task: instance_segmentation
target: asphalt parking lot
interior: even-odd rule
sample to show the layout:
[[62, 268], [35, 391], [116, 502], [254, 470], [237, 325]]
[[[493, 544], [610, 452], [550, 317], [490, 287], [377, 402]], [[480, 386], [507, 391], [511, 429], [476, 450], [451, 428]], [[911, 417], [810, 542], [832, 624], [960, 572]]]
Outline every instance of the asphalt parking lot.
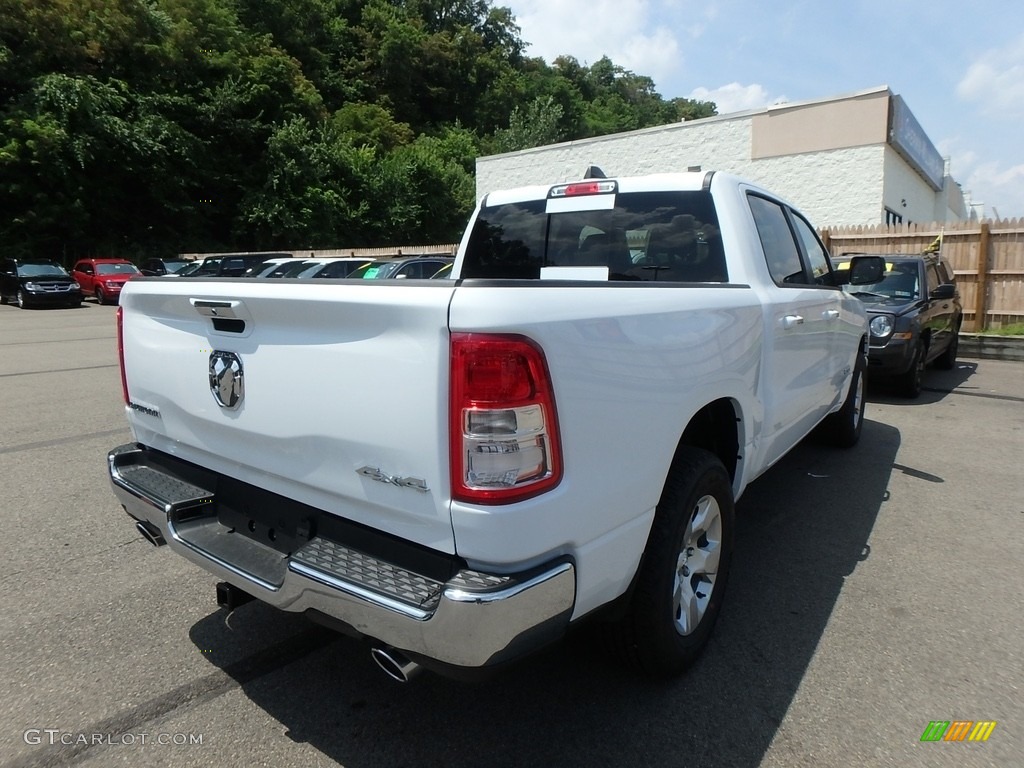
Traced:
[[[669, 684], [638, 680], [606, 657], [596, 632], [585, 630], [498, 678], [474, 686], [424, 674], [405, 687], [384, 677], [361, 644], [255, 602], [226, 615], [214, 603], [214, 579], [165, 548], [156, 550], [139, 537], [107, 487], [105, 451], [130, 439], [122, 411], [113, 308], [88, 303], [80, 309], [32, 311], [0, 306], [0, 551], [6, 567], [0, 576], [0, 768], [36, 766], [349, 766], [1021, 766], [1024, 755], [1024, 363], [963, 359], [953, 372], [929, 371], [924, 396], [912, 403], [872, 388], [862, 442], [850, 452], [804, 443], [750, 488], [741, 501], [736, 555], [725, 608], [708, 651], [686, 676]], [[930, 721], [996, 721], [986, 743], [920, 741]]]

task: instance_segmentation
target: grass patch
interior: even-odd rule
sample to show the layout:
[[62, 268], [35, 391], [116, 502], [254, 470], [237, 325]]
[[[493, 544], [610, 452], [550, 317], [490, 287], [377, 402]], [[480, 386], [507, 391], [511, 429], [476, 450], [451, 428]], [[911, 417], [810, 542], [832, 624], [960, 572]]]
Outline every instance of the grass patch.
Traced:
[[1009, 325], [994, 329], [987, 329], [981, 333], [983, 335], [1010, 336], [1024, 336], [1024, 322]]

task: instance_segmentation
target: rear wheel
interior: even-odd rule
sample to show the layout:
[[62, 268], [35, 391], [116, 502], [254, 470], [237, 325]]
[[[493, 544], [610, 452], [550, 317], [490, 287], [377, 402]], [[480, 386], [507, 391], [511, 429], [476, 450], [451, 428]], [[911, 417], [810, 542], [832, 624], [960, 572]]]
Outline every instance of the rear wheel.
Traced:
[[959, 327], [954, 329], [952, 337], [949, 344], [946, 349], [940, 357], [936, 359], [935, 366], [940, 369], [949, 370], [954, 368], [958, 353]]
[[733, 540], [734, 505], [730, 478], [720, 460], [710, 452], [684, 445], [678, 449], [657, 509], [646, 549], [642, 559], [634, 592], [625, 617], [611, 627], [612, 638], [626, 663], [652, 676], [665, 677], [678, 675], [691, 665], [707, 642], [721, 608], [730, 565]]
[[866, 386], [866, 362], [864, 356], [859, 354], [855, 366], [848, 394], [841, 409], [825, 418], [820, 427], [820, 434], [830, 443], [838, 447], [846, 448], [851, 447], [858, 442], [863, 427]]

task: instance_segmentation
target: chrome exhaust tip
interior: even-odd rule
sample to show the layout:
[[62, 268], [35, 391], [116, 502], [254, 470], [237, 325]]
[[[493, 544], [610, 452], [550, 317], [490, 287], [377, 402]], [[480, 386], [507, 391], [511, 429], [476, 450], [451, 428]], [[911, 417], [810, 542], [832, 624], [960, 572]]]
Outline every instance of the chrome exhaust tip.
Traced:
[[136, 521], [136, 528], [141, 535], [150, 543], [156, 547], [160, 547], [166, 545], [166, 541], [159, 529], [152, 525], [141, 521]]
[[388, 676], [397, 681], [403, 683], [407, 682], [420, 672], [422, 668], [398, 650], [390, 647], [373, 647], [371, 651], [371, 656], [377, 664]]

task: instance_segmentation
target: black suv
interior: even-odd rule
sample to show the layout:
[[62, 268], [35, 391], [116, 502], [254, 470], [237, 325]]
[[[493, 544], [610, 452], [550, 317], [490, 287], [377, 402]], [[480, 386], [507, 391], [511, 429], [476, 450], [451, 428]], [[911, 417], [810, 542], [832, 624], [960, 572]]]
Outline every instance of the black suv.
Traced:
[[[958, 350], [958, 335], [962, 322], [962, 306], [952, 270], [937, 254], [916, 255], [885, 255], [886, 269], [882, 280], [875, 284], [856, 286], [852, 293], [863, 301], [869, 314], [870, 342], [868, 358], [870, 376], [891, 379], [901, 394], [914, 399], [921, 393], [925, 367], [932, 362], [938, 368], [950, 369], [954, 366]], [[844, 254], [836, 263], [841, 270], [853, 254]]]
[[22, 309], [34, 305], [60, 305], [77, 307], [81, 305], [83, 298], [80, 286], [62, 266], [56, 262], [48, 259], [31, 258], [27, 259], [4, 258], [0, 263], [0, 303], [5, 304], [9, 301], [16, 301]]

